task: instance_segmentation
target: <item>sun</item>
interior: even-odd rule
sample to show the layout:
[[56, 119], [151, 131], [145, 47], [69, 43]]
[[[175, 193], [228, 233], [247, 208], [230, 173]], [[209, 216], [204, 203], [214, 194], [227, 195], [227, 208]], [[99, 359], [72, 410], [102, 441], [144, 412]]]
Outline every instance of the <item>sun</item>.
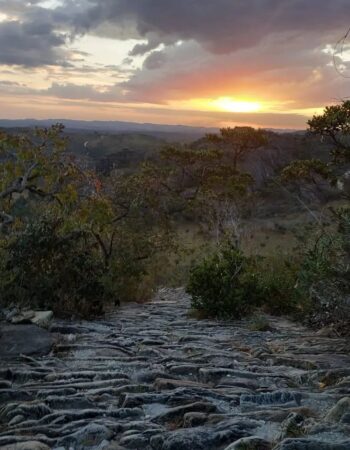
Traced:
[[221, 97], [213, 101], [213, 104], [218, 110], [223, 111], [241, 113], [246, 113], [257, 112], [261, 110], [261, 104], [258, 102], [250, 101], [236, 100], [232, 98], [228, 97]]

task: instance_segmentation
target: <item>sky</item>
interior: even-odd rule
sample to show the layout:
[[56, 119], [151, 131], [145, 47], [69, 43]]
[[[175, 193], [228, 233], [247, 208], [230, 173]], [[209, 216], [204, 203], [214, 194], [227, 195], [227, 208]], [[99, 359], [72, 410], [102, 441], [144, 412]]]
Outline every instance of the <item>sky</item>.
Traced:
[[307, 119], [327, 106], [350, 96], [350, 40], [336, 46], [350, 27], [350, 0], [31, 0], [0, 0], [0, 118], [59, 118], [87, 120], [115, 120], [214, 127], [242, 125], [261, 127], [298, 129], [305, 128]]

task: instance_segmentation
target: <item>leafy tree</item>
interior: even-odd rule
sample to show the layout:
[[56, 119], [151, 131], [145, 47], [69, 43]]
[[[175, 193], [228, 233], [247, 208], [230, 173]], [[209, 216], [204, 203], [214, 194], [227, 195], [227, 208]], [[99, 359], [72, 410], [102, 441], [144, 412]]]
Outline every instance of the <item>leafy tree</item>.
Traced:
[[156, 207], [146, 200], [147, 191], [144, 179], [140, 176], [121, 176], [114, 180], [100, 180], [95, 174], [85, 170], [66, 150], [66, 141], [62, 136], [63, 126], [57, 125], [47, 130], [35, 130], [32, 134], [16, 135], [1, 133], [0, 140], [0, 233], [1, 273], [0, 282], [1, 298], [3, 302], [20, 301], [34, 306], [54, 308], [56, 312], [74, 312], [87, 315], [97, 312], [96, 301], [100, 306], [108, 299], [120, 300], [133, 299], [145, 271], [148, 259], [153, 256], [161, 238], [158, 223], [156, 227]]
[[238, 240], [238, 230], [234, 228], [237, 224], [237, 213], [249, 193], [250, 188], [253, 182], [251, 175], [238, 171], [235, 167], [228, 165], [223, 151], [218, 149], [195, 149], [188, 147], [170, 147], [161, 152], [161, 158], [157, 163], [146, 164], [143, 173], [147, 180], [143, 185], [148, 187], [148, 191], [153, 201], [168, 219], [172, 220], [177, 217], [188, 217], [215, 232], [218, 240], [229, 230], [234, 240]]
[[[66, 141], [62, 136], [63, 126], [56, 125], [49, 129], [36, 129], [32, 136], [28, 134], [18, 135], [0, 132], [0, 231], [9, 231], [9, 227], [16, 228], [38, 213], [37, 207], [57, 207], [62, 210], [73, 210], [79, 197], [92, 194], [95, 189], [93, 184], [94, 180], [87, 172], [82, 171], [75, 162], [73, 157], [65, 151]], [[26, 207], [20, 207], [24, 202]]]
[[[307, 243], [306, 250], [302, 256], [302, 262], [299, 275], [298, 292], [308, 298], [312, 306], [308, 315], [318, 317], [312, 321], [324, 325], [334, 322], [339, 322], [339, 313], [343, 316], [340, 322], [346, 322], [347, 333], [349, 330], [349, 323], [348, 310], [344, 306], [344, 299], [350, 293], [349, 275], [350, 247], [349, 243], [350, 191], [347, 191], [345, 181], [349, 178], [349, 174], [347, 165], [350, 161], [350, 101], [343, 101], [342, 104], [326, 107], [322, 115], [315, 115], [308, 123], [310, 133], [321, 137], [322, 141], [331, 146], [329, 160], [325, 162], [318, 160], [310, 160], [294, 161], [282, 171], [281, 177], [283, 182], [311, 185], [317, 186], [320, 182], [326, 182], [340, 190], [341, 195], [347, 202], [343, 208], [339, 209], [329, 208], [332, 227], [327, 229], [320, 220], [320, 229], [315, 234], [315, 242]], [[324, 300], [323, 294], [328, 295], [325, 285], [331, 288], [334, 301]], [[325, 304], [329, 305], [329, 310], [323, 311]]]
[[350, 161], [350, 101], [348, 100], [337, 105], [327, 106], [322, 115], [315, 115], [312, 119], [308, 121], [309, 131], [313, 134], [320, 136], [327, 142], [331, 143], [333, 147], [331, 153], [334, 164]]
[[[314, 115], [312, 119], [308, 121], [309, 131], [312, 134], [320, 137], [323, 142], [331, 146], [329, 161], [325, 162], [317, 159], [307, 160], [298, 160], [294, 161], [283, 170], [281, 176], [282, 180], [286, 182], [293, 182], [297, 181], [317, 185], [321, 180], [325, 180], [333, 186], [343, 187], [342, 179], [347, 176], [344, 172], [346, 168], [345, 164], [350, 162], [350, 101], [344, 101], [340, 104], [326, 107], [322, 115]], [[344, 197], [349, 198], [349, 193], [342, 191]]]
[[233, 166], [236, 170], [239, 162], [250, 152], [264, 146], [268, 143], [266, 132], [260, 129], [256, 129], [246, 126], [247, 127], [224, 128], [220, 129], [220, 134], [207, 134], [207, 140], [212, 143], [215, 144], [220, 148], [229, 152], [232, 158]]

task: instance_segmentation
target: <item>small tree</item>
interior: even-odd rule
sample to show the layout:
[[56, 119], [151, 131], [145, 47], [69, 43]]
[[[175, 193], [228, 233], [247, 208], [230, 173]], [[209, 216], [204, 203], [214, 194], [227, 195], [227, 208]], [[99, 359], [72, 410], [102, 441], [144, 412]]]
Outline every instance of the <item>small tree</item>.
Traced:
[[90, 195], [94, 192], [93, 180], [87, 172], [82, 171], [75, 162], [73, 157], [66, 152], [66, 139], [62, 136], [63, 126], [58, 124], [48, 129], [37, 129], [31, 134], [11, 134], [0, 131], [0, 232], [10, 232], [10, 228], [17, 228], [23, 225], [38, 214], [40, 208], [46, 208], [57, 207], [62, 210], [74, 210], [79, 196], [84, 195]]
[[314, 115], [312, 119], [308, 121], [309, 131], [313, 134], [319, 136], [328, 143], [332, 144], [332, 149], [331, 154], [333, 157], [333, 163], [336, 164], [350, 161], [350, 101], [348, 100], [336, 105], [325, 107], [323, 114], [319, 115]]
[[314, 115], [312, 119], [308, 121], [309, 132], [316, 136], [320, 136], [322, 141], [331, 147], [329, 161], [322, 161], [317, 159], [305, 160], [297, 160], [288, 165], [282, 172], [281, 177], [283, 181], [288, 182], [312, 184], [317, 186], [321, 180], [326, 180], [333, 186], [340, 188], [342, 196], [348, 200], [350, 197], [350, 192], [347, 192], [345, 181], [349, 178], [349, 173], [346, 165], [350, 160], [350, 101], [344, 101], [340, 104], [326, 107], [322, 115]]
[[[326, 325], [333, 321], [336, 325], [340, 322], [341, 328], [345, 323], [345, 332], [349, 333], [349, 309], [345, 304], [350, 291], [349, 276], [350, 247], [349, 243], [350, 203], [350, 192], [346, 190], [346, 180], [349, 174], [347, 165], [350, 161], [350, 101], [344, 101], [340, 104], [326, 107], [322, 115], [316, 115], [308, 122], [309, 130], [313, 135], [320, 136], [322, 141], [331, 146], [330, 157], [326, 162], [315, 159], [294, 161], [282, 171], [281, 178], [284, 182], [297, 184], [316, 185], [325, 181], [339, 188], [341, 196], [347, 201], [347, 205], [341, 209], [329, 208], [333, 226], [327, 229], [321, 220], [319, 220], [320, 227], [316, 236], [315, 242], [308, 242], [307, 250], [303, 254], [304, 261], [299, 274], [298, 289], [307, 293], [312, 301], [311, 316], [317, 317], [318, 325]], [[330, 302], [325, 285], [331, 286], [333, 300]], [[339, 312], [343, 317], [339, 320]], [[324, 310], [326, 304], [328, 309]]]
[[223, 151], [218, 149], [194, 149], [190, 147], [170, 147], [161, 152], [161, 161], [146, 166], [144, 170], [148, 180], [145, 184], [148, 188], [153, 200], [169, 219], [177, 215], [189, 216], [197, 222], [214, 231], [218, 240], [229, 231], [234, 241], [240, 240], [237, 221], [242, 204], [247, 197], [250, 188], [253, 182], [251, 175], [239, 171], [232, 166], [228, 165]]
[[266, 145], [268, 141], [267, 140], [266, 131], [259, 129], [255, 129], [251, 127], [236, 127], [234, 128], [224, 128], [220, 129], [220, 134], [209, 134], [206, 136], [208, 141], [217, 145], [224, 150], [228, 151], [232, 157], [233, 165], [234, 169], [237, 169], [238, 163], [250, 152]]

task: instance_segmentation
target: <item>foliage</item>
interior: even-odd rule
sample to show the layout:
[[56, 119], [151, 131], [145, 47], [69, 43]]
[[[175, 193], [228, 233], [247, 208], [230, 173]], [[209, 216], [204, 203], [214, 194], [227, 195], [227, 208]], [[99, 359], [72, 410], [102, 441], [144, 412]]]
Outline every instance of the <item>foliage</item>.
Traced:
[[238, 171], [234, 166], [227, 164], [224, 152], [219, 149], [198, 149], [187, 147], [169, 147], [161, 152], [159, 161], [145, 166], [143, 172], [148, 178], [148, 185], [153, 191], [153, 198], [162, 205], [163, 211], [174, 220], [178, 221], [182, 219], [193, 221], [201, 225], [203, 230], [206, 229], [215, 233], [218, 241], [229, 232], [235, 234], [234, 238], [237, 242], [239, 236], [235, 229], [239, 216], [247, 203], [246, 201], [250, 194], [253, 179], [250, 174]]
[[350, 208], [348, 207], [338, 208], [334, 213], [336, 222], [338, 227], [337, 230], [338, 234], [340, 237], [341, 246], [343, 253], [343, 260], [349, 271], [350, 257]]
[[281, 174], [281, 178], [284, 182], [288, 182], [300, 180], [303, 180], [309, 183], [318, 183], [320, 179], [324, 179], [330, 181], [332, 185], [335, 185], [336, 180], [328, 164], [322, 161], [315, 159], [310, 160], [298, 160], [291, 162], [288, 166], [283, 169]]
[[[42, 130], [36, 129], [33, 134], [15, 135], [0, 132], [0, 228], [5, 232], [12, 228], [20, 227], [26, 220], [26, 216], [39, 213], [36, 209], [38, 205], [52, 208], [56, 207], [68, 211], [75, 208], [78, 197], [78, 193], [84, 183], [86, 190], [91, 190], [93, 181], [89, 179], [89, 174], [81, 170], [74, 162], [74, 158], [65, 152], [66, 141], [61, 135], [63, 129], [62, 125], [56, 125], [49, 129]], [[16, 206], [25, 199], [26, 207], [21, 209]]]
[[327, 106], [322, 115], [315, 115], [312, 119], [308, 121], [310, 132], [323, 138], [329, 141], [333, 146], [332, 154], [334, 163], [345, 162], [350, 160], [350, 143], [349, 139], [350, 133], [350, 101], [346, 100], [337, 105]]
[[[297, 287], [297, 295], [304, 300], [303, 313], [313, 324], [317, 323], [321, 326], [333, 321], [338, 322], [340, 316], [339, 312], [343, 310], [343, 316], [350, 315], [343, 304], [343, 300], [349, 293], [348, 281], [350, 277], [349, 267], [350, 257], [350, 210], [347, 203], [343, 209], [331, 209], [332, 217], [332, 225], [326, 230], [321, 220], [319, 220], [320, 227], [317, 238], [306, 243], [306, 245], [299, 271]], [[321, 137], [321, 140], [332, 146], [327, 163], [316, 160], [293, 161], [282, 173], [283, 182], [294, 183], [304, 183], [317, 186], [322, 180], [339, 189], [342, 197], [348, 202], [350, 197], [347, 191], [348, 174], [346, 164], [350, 162], [350, 101], [344, 101], [337, 105], [326, 107], [323, 114], [314, 116], [308, 123], [310, 133]], [[331, 286], [331, 294], [328, 292]]]
[[262, 306], [265, 311], [271, 314], [277, 315], [286, 314], [293, 314], [297, 312], [300, 307], [300, 299], [296, 294], [296, 287], [298, 276], [299, 265], [296, 257], [282, 258], [271, 257], [258, 258], [257, 267], [257, 281], [259, 294], [262, 299]]
[[[36, 130], [31, 134], [20, 135], [0, 134], [0, 170], [2, 174], [0, 197], [0, 235], [5, 264], [0, 282], [3, 302], [18, 301], [68, 311], [84, 309], [84, 314], [95, 313], [109, 297], [117, 301], [132, 300], [144, 300], [154, 287], [157, 279], [151, 272], [157, 267], [157, 258], [174, 249], [174, 229], [181, 221], [198, 220], [204, 226], [211, 226], [219, 205], [226, 205], [245, 195], [252, 181], [251, 177], [225, 164], [221, 150], [200, 151], [185, 147], [173, 147], [164, 149], [157, 160], [146, 163], [135, 172], [114, 171], [107, 178], [99, 178], [66, 152], [61, 125], [45, 130]], [[84, 269], [88, 279], [80, 272]], [[67, 254], [67, 265], [63, 263]]]
[[1, 276], [2, 300], [6, 303], [20, 302], [36, 308], [49, 308], [62, 315], [75, 314], [82, 316], [101, 313], [102, 307], [102, 301], [107, 299], [111, 294], [103, 282], [103, 265], [96, 250], [89, 241], [87, 233], [83, 230], [65, 231], [64, 226], [64, 220], [56, 217], [44, 219], [30, 223], [19, 233], [6, 242], [2, 249], [6, 257]]
[[250, 151], [257, 149], [266, 145], [268, 141], [267, 140], [266, 132], [263, 130], [245, 126], [246, 127], [224, 128], [220, 129], [220, 134], [208, 134], [207, 139], [208, 141], [217, 145], [228, 153], [231, 157], [234, 169], [237, 169], [239, 161], [245, 157]]
[[222, 246], [215, 252], [193, 267], [191, 271], [187, 291], [192, 297], [192, 307], [203, 312], [210, 317], [229, 318], [233, 318], [237, 319], [249, 313], [259, 304], [260, 300], [255, 273], [252, 260], [244, 256], [240, 250], [228, 243]]
[[323, 233], [314, 240], [310, 239], [303, 243], [298, 251], [283, 258], [271, 256], [263, 257], [247, 257], [235, 247], [227, 246], [221, 247], [209, 257], [194, 265], [190, 273], [190, 278], [187, 288], [193, 299], [193, 307], [203, 315], [222, 318], [237, 318], [253, 312], [257, 308], [262, 308], [265, 312], [276, 315], [287, 314], [305, 321], [313, 314], [315, 289], [318, 289], [319, 283], [327, 280], [334, 285], [334, 279], [349, 279], [349, 258], [345, 266], [346, 245], [347, 241], [339, 231], [335, 236]]
[[87, 315], [102, 311], [104, 302], [112, 297], [115, 302], [126, 299], [133, 300], [141, 293], [139, 287], [146, 275], [148, 260], [171, 240], [164, 222], [160, 218], [161, 212], [150, 191], [147, 178], [144, 174], [118, 175], [105, 180], [98, 179], [95, 174], [86, 170], [66, 152], [61, 126], [57, 125], [47, 130], [36, 130], [33, 136], [1, 134], [0, 147], [1, 151], [0, 168], [2, 175], [0, 197], [0, 234], [3, 268], [0, 284], [2, 302], [21, 302], [54, 309], [58, 312], [75, 312]]
[[[303, 182], [317, 186], [323, 180], [327, 181], [333, 186], [341, 187], [343, 183], [338, 183], [344, 174], [344, 165], [350, 161], [350, 101], [347, 100], [337, 105], [327, 106], [322, 115], [315, 115], [312, 119], [308, 121], [309, 128], [309, 132], [314, 135], [320, 136], [322, 140], [331, 146], [330, 157], [329, 162], [324, 162], [316, 159], [308, 160], [300, 160], [294, 161], [290, 164], [282, 171], [281, 178], [283, 182], [291, 183], [296, 182]], [[349, 197], [347, 193], [343, 192], [345, 199]]]

